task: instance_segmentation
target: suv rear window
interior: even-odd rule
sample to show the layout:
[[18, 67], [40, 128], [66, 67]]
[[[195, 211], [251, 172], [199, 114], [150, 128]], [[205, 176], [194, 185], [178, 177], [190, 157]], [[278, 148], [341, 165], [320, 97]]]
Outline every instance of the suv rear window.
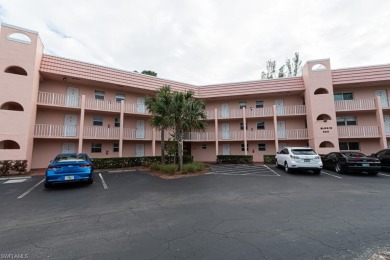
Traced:
[[299, 155], [316, 155], [315, 151], [311, 149], [293, 149], [291, 150], [292, 154]]
[[79, 161], [86, 161], [86, 159], [85, 155], [61, 155], [63, 156], [59, 156], [55, 158], [55, 162], [61, 162], [74, 161], [72, 162]]

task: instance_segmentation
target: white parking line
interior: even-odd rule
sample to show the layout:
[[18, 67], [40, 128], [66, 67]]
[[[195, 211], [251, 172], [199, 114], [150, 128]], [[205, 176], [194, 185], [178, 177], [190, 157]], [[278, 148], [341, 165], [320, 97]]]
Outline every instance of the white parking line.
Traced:
[[44, 182], [45, 179], [42, 179], [41, 181], [36, 184], [24, 193], [18, 197], [16, 198], [19, 199], [20, 199], [27, 195], [29, 193], [43, 182]]
[[333, 175], [329, 173], [327, 173], [323, 171], [321, 171], [321, 173], [326, 174], [333, 177], [341, 179], [343, 178], [335, 175]]
[[271, 171], [275, 174], [280, 177], [281, 176], [269, 167], [266, 165], [263, 166], [265, 167]]
[[104, 180], [100, 172], [99, 175], [99, 176], [102, 182], [102, 184], [104, 188], [104, 189], [108, 189], [107, 185]]
[[5, 180], [11, 180], [24, 179], [28, 179], [32, 177], [30, 176], [25, 176], [21, 177], [8, 177], [0, 178], [0, 181]]
[[378, 174], [381, 175], [385, 176], [390, 177], [390, 175], [381, 173]]

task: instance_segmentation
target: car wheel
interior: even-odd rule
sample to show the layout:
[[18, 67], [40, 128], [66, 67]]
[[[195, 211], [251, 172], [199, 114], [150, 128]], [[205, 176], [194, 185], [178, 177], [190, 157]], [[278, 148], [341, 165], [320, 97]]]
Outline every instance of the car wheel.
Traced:
[[343, 172], [342, 168], [341, 170], [341, 165], [338, 163], [336, 163], [335, 168], [336, 173], [342, 174]]
[[88, 178], [87, 184], [92, 184], [93, 182], [93, 178], [92, 176], [89, 180]]
[[47, 189], [51, 188], [51, 184], [45, 181], [44, 183], [44, 187]]
[[280, 168], [280, 167], [277, 160], [275, 160], [275, 166], [276, 168]]
[[319, 175], [320, 175], [321, 171], [321, 169], [315, 169], [317, 170], [313, 170], [314, 174]]
[[378, 175], [379, 172], [377, 171], [374, 171], [367, 173], [372, 176], [374, 176]]
[[291, 173], [291, 169], [288, 167], [288, 163], [286, 161], [284, 164], [284, 168], [286, 173]]

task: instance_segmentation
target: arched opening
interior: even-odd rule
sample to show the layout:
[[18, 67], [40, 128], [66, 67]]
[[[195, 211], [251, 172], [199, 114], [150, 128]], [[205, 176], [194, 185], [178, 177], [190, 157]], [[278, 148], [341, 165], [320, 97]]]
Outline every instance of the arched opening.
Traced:
[[18, 66], [9, 66], [11, 67], [7, 67], [4, 71], [6, 73], [8, 73], [20, 75], [27, 76], [27, 71], [22, 68]]
[[18, 143], [14, 141], [10, 140], [5, 140], [0, 142], [0, 149], [20, 149], [20, 147]]
[[317, 121], [322, 121], [326, 122], [327, 120], [331, 120], [331, 117], [329, 115], [325, 114], [322, 114], [317, 117]]
[[16, 41], [22, 43], [27, 44], [31, 44], [32, 41], [31, 40], [27, 35], [20, 33], [12, 33], [14, 34], [10, 34], [7, 38], [10, 40]]
[[18, 103], [16, 102], [7, 102], [2, 105], [1, 105], [0, 109], [3, 110], [7, 110], [20, 111], [24, 111], [23, 107]]
[[327, 89], [323, 88], [319, 88], [315, 90], [314, 95], [327, 94], [329, 93]]
[[322, 142], [319, 146], [321, 148], [334, 148], [334, 144], [328, 141], [326, 141]]
[[325, 65], [321, 64], [316, 64], [312, 66], [312, 71], [323, 71], [327, 69]]

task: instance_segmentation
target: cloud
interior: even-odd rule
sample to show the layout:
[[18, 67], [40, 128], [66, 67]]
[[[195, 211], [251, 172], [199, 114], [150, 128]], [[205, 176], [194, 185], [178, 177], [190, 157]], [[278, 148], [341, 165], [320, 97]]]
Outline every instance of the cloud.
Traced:
[[54, 24], [55, 23], [49, 22], [47, 22], [47, 26], [49, 30], [56, 34], [58, 36], [65, 39], [70, 38], [72, 38], [68, 35], [67, 35], [63, 32], [58, 29]]
[[0, 4], [0, 22], [4, 22], [5, 20], [6, 15], [6, 11], [4, 7]]

